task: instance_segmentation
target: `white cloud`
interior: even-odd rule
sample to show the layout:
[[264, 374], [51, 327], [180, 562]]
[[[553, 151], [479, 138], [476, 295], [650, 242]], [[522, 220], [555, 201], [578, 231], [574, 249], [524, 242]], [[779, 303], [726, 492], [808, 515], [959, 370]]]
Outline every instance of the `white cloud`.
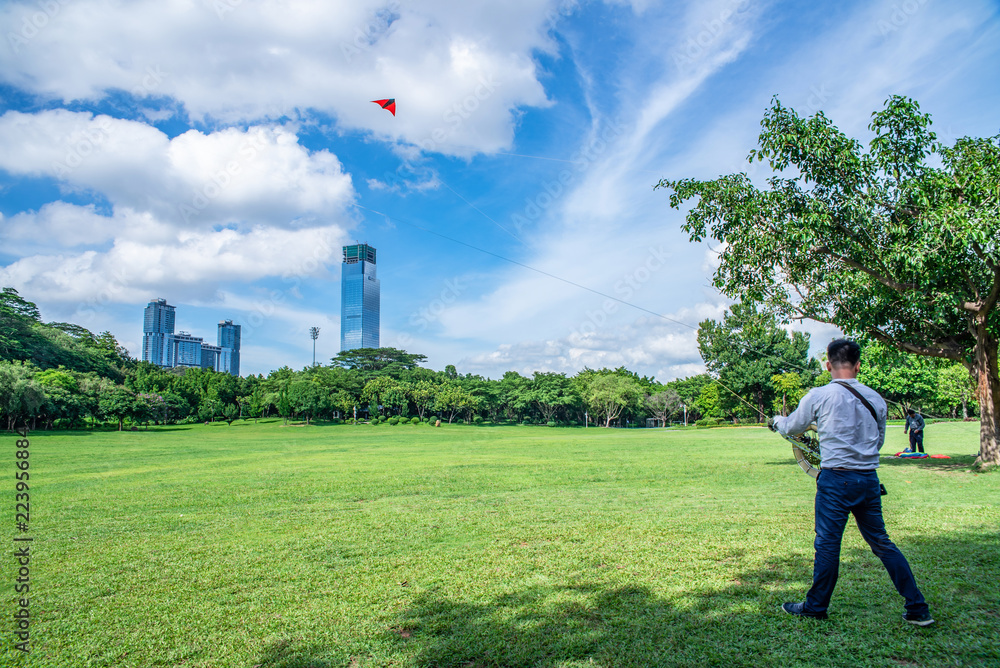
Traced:
[[[518, 107], [548, 104], [532, 58], [533, 50], [552, 48], [546, 33], [552, 3], [533, 0], [472, 4], [451, 0], [408, 2], [373, 0], [345, 3], [310, 3], [279, 0], [194, 2], [187, 0], [147, 0], [110, 4], [96, 0], [52, 1], [53, 10], [41, 28], [24, 30], [40, 6], [26, 0], [7, 3], [0, 11], [0, 33], [7, 35], [13, 56], [0, 60], [0, 78], [26, 90], [65, 101], [102, 98], [109, 89], [121, 89], [142, 97], [163, 95], [179, 102], [193, 118], [234, 122], [297, 117], [309, 108], [336, 117], [338, 127], [370, 131], [380, 138], [424, 145], [437, 152], [467, 154], [472, 151], [491, 151], [511, 144]], [[395, 96], [398, 108], [395, 118], [368, 101]]]
[[[291, 230], [268, 227], [256, 227], [244, 232], [228, 229], [207, 232], [185, 231], [168, 242], [147, 241], [139, 238], [118, 238], [109, 250], [28, 256], [0, 269], [0, 284], [13, 286], [39, 300], [49, 302], [78, 302], [83, 308], [98, 301], [142, 303], [152, 294], [169, 293], [177, 301], [191, 301], [215, 295], [220, 286], [233, 282], [249, 282], [269, 276], [315, 276], [324, 274], [326, 265], [335, 260], [346, 234], [339, 226], [328, 226]], [[129, 219], [126, 214], [114, 219], [123, 223]]]
[[277, 126], [254, 126], [244, 130], [231, 128], [208, 134], [193, 129], [171, 139], [155, 128], [138, 122], [63, 110], [54, 110], [31, 114], [10, 111], [0, 117], [0, 167], [15, 175], [38, 175], [54, 177], [69, 190], [91, 190], [101, 193], [115, 205], [155, 214], [158, 219], [184, 227], [200, 227], [218, 224], [299, 226], [302, 219], [340, 216], [354, 196], [350, 175], [345, 174], [338, 158], [326, 150], [311, 152], [300, 144], [293, 129]]

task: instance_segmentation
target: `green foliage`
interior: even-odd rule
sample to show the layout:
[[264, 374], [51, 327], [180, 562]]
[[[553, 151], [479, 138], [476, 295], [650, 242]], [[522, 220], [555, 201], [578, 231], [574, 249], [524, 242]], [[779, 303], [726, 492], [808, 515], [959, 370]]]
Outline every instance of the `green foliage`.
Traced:
[[[742, 417], [750, 417], [759, 421], [764, 419], [775, 400], [775, 389], [772, 379], [777, 375], [802, 372], [814, 377], [819, 371], [817, 361], [808, 359], [809, 335], [798, 332], [790, 333], [780, 327], [772, 314], [760, 312], [754, 304], [736, 303], [725, 313], [721, 323], [710, 319], [700, 323], [698, 334], [699, 350], [709, 371], [717, 374], [724, 389], [720, 398], [722, 411]], [[734, 391], [740, 399], [731, 396]]]
[[861, 370], [858, 377], [859, 381], [873, 388], [889, 401], [896, 404], [894, 413], [901, 418], [906, 408], [916, 403], [925, 403], [933, 399], [938, 381], [938, 371], [942, 364], [940, 360], [919, 356], [905, 354], [880, 342], [870, 342], [863, 347]]
[[376, 375], [386, 375], [398, 378], [404, 371], [415, 369], [422, 362], [426, 360], [426, 356], [408, 352], [389, 347], [382, 348], [361, 348], [341, 352], [331, 360], [334, 365], [347, 369], [358, 371], [366, 378]]
[[695, 402], [699, 412], [704, 418], [719, 419], [722, 417], [722, 406], [720, 398], [720, 392], [718, 384], [713, 383], [703, 387]]
[[821, 111], [805, 119], [775, 99], [761, 122], [759, 148], [750, 152], [749, 161], [767, 161], [774, 173], [763, 190], [756, 187], [744, 172], [712, 180], [663, 180], [656, 186], [671, 189], [670, 205], [679, 208], [696, 199], [683, 227], [693, 242], [711, 238], [722, 245], [714, 285], [732, 299], [762, 305], [781, 319], [804, 318], [834, 324], [850, 335], [879, 341], [901, 351], [956, 361], [974, 370], [979, 381], [981, 425], [981, 465], [1000, 466], [1000, 372], [997, 361], [1000, 332], [1000, 196], [1000, 137], [960, 139], [944, 147], [930, 129], [931, 121], [914, 100], [894, 95], [871, 118], [869, 148], [842, 133]]
[[937, 400], [943, 404], [953, 417], [957, 414], [956, 408], [960, 405], [962, 413], [961, 418], [968, 419], [969, 403], [973, 400], [976, 388], [974, 379], [962, 364], [952, 364], [939, 369], [937, 376]]
[[596, 418], [603, 418], [605, 427], [609, 427], [612, 421], [617, 420], [627, 408], [638, 407], [643, 395], [643, 387], [633, 375], [605, 370], [598, 371], [584, 370], [577, 377], [583, 400]]
[[417, 425], [421, 423], [421, 418], [416, 416], [410, 418], [410, 423], [414, 425]]
[[393, 416], [388, 419], [389, 424], [394, 426], [399, 424], [400, 420], [401, 419], [397, 416]]
[[770, 381], [774, 392], [773, 410], [781, 415], [786, 416], [796, 409], [799, 402], [808, 390], [804, 385], [801, 373], [787, 372], [774, 375]]

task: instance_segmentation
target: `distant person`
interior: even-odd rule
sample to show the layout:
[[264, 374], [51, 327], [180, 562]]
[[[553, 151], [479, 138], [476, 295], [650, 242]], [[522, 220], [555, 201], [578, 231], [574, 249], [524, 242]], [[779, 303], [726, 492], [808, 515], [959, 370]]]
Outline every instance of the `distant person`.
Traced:
[[904, 428], [904, 434], [909, 433], [909, 445], [908, 452], [924, 452], [923, 443], [923, 434], [925, 426], [925, 421], [922, 415], [910, 407], [907, 411], [907, 416]]
[[905, 599], [904, 621], [920, 626], [928, 626], [934, 622], [905, 557], [887, 536], [882, 515], [880, 483], [876, 471], [879, 464], [879, 451], [884, 443], [887, 407], [880, 394], [855, 380], [860, 368], [860, 347], [856, 342], [839, 338], [828, 345], [826, 366], [832, 377], [832, 383], [811, 390], [788, 417], [774, 416], [768, 426], [784, 435], [799, 435], [816, 423], [822, 451], [822, 467], [818, 475], [815, 502], [815, 553], [813, 583], [804, 602], [789, 602], [782, 605], [783, 612], [802, 617], [824, 619], [838, 578], [841, 541], [849, 516], [853, 514], [862, 535], [875, 555], [880, 558], [897, 590]]

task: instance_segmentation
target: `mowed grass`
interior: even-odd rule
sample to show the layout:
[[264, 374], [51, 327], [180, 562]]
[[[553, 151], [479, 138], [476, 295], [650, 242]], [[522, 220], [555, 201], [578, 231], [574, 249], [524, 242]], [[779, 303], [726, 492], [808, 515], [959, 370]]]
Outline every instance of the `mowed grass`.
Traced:
[[[907, 556], [939, 623], [923, 630], [901, 621], [902, 600], [852, 524], [845, 535], [840, 579], [828, 622], [792, 618], [778, 610], [783, 601], [801, 600], [811, 580], [813, 481], [796, 468], [787, 443], [764, 429], [644, 430], [446, 426], [297, 426], [265, 421], [152, 429], [142, 433], [31, 433], [32, 653], [27, 658], [12, 649], [15, 438], [0, 436], [6, 538], [0, 565], [4, 625], [0, 664], [40, 666], [330, 667], [395, 666], [1000, 666], [1000, 475], [968, 472], [978, 443], [977, 424], [935, 424], [927, 427], [927, 450], [952, 455], [952, 460], [883, 461], [884, 507], [890, 534]], [[904, 448], [902, 429], [890, 427], [884, 455]]]

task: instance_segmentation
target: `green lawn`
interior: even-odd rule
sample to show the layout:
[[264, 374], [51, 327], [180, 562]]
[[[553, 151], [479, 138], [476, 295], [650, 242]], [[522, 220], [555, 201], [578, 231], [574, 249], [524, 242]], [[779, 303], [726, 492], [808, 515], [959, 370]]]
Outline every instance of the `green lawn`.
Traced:
[[[778, 610], [781, 602], [802, 599], [811, 579], [813, 481], [798, 470], [786, 442], [760, 428], [674, 431], [451, 426], [285, 426], [275, 422], [162, 428], [144, 432], [31, 434], [32, 654], [28, 658], [12, 650], [15, 437], [0, 435], [5, 522], [0, 574], [3, 608], [1, 664], [39, 666], [331, 667], [336, 666], [1000, 666], [1000, 475], [967, 472], [978, 444], [977, 424], [945, 423], [928, 426], [927, 449], [954, 456], [952, 460], [884, 461], [881, 476], [891, 493], [884, 500], [890, 535], [906, 554], [939, 624], [922, 630], [901, 621], [902, 604], [880, 564], [850, 525], [845, 538], [840, 579], [828, 622], [791, 618]], [[904, 448], [902, 428], [890, 426], [886, 454]]]

